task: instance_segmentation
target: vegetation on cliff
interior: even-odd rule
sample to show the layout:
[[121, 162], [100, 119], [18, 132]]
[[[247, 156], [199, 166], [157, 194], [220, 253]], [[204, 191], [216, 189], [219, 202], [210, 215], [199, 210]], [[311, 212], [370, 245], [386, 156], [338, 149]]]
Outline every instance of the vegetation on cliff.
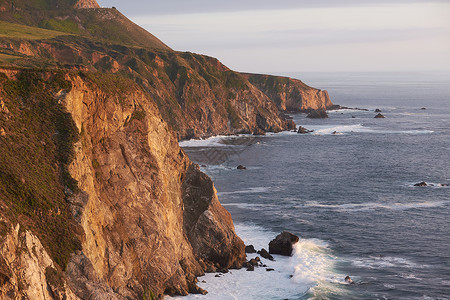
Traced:
[[77, 139], [77, 131], [71, 117], [57, 101], [55, 94], [69, 92], [71, 87], [70, 82], [64, 80], [64, 72], [49, 72], [43, 75], [40, 71], [25, 71], [17, 73], [15, 79], [9, 79], [4, 73], [0, 73], [0, 81], [2, 105], [7, 108], [7, 112], [0, 112], [0, 126], [2, 133], [0, 148], [0, 187], [1, 219], [8, 220], [9, 224], [20, 223], [25, 230], [29, 229], [38, 236], [56, 263], [64, 270], [71, 253], [81, 249], [81, 230], [74, 221], [66, 200], [67, 194], [77, 190], [77, 184], [68, 172], [68, 166], [73, 156], [73, 144]]

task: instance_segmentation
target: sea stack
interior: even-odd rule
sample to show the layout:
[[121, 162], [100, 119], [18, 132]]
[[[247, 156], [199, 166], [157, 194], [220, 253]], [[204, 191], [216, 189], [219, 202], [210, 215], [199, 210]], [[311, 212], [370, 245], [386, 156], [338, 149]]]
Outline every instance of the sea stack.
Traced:
[[273, 240], [269, 243], [269, 253], [272, 254], [277, 254], [285, 256], [291, 256], [293, 251], [293, 245], [297, 243], [299, 241], [299, 237], [289, 232], [285, 231], [280, 234]]

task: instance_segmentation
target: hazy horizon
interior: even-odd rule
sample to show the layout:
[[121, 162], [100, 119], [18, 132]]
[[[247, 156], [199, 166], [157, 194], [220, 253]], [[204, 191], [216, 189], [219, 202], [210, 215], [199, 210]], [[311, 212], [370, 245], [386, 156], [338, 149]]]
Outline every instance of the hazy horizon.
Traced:
[[205, 0], [194, 0], [188, 3], [184, 1], [170, 0], [163, 2], [149, 2], [141, 3], [137, 1], [99, 0], [100, 5], [106, 7], [114, 6], [136, 23], [155, 35], [174, 50], [194, 52], [215, 57], [230, 68], [238, 71], [282, 73], [295, 72], [369, 72], [446, 71], [450, 70], [450, 3], [443, 1], [400, 0], [394, 1], [358, 1], [348, 0], [337, 3], [327, 0], [318, 1], [302, 0], [296, 1], [286, 0], [275, 3], [267, 0], [249, 0], [242, 3], [234, 0], [223, 3], [216, 3]]

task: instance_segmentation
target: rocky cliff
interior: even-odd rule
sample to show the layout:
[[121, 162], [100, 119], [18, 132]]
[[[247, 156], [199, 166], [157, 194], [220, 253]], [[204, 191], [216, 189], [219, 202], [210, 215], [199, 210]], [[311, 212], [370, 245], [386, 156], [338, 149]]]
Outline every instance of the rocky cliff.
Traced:
[[247, 79], [276, 103], [279, 110], [294, 112], [316, 110], [332, 108], [333, 104], [330, 99], [327, 91], [324, 91], [310, 87], [299, 80], [286, 77], [273, 76], [269, 75], [251, 74], [244, 74]]
[[153, 49], [144, 49], [114, 45], [106, 45], [100, 42], [94, 42], [84, 38], [69, 36], [62, 36], [47, 40], [18, 40], [13, 38], [0, 40], [0, 46], [18, 57], [14, 64], [26, 67], [38, 64], [42, 67], [62, 67], [87, 70], [91, 72], [105, 72], [118, 74], [136, 81], [149, 93], [159, 109], [163, 117], [178, 134], [180, 139], [221, 134], [252, 133], [256, 131], [271, 131], [276, 132], [294, 128], [293, 123], [284, 119], [274, 101], [249, 81], [244, 75], [230, 70], [216, 59], [201, 55]]
[[[49, 289], [54, 295], [66, 293], [84, 299], [121, 299], [125, 297], [139, 299], [150, 293], [157, 295], [202, 292], [195, 284], [197, 276], [217, 268], [231, 268], [241, 266], [245, 259], [243, 242], [235, 235], [231, 215], [219, 204], [213, 182], [192, 164], [178, 145], [177, 138], [162, 119], [158, 109], [145, 92], [130, 80], [113, 82], [106, 74], [103, 78], [81, 77], [76, 73], [58, 74], [33, 72], [24, 74], [20, 71], [8, 70], [3, 77], [1, 88], [3, 105], [9, 112], [8, 118], [3, 111], [0, 126], [3, 130], [2, 153], [10, 153], [2, 160], [0, 194], [4, 235], [0, 245], [4, 250], [0, 259], [4, 293], [15, 297], [26, 296], [33, 299], [45, 299]], [[70, 221], [72, 225], [65, 234], [80, 242], [80, 246], [68, 251], [68, 256], [59, 254], [65, 249], [58, 249], [58, 236], [45, 236], [52, 233], [25, 226], [20, 234], [21, 221], [15, 218], [18, 209], [28, 216], [27, 224], [38, 225], [40, 215], [49, 213], [41, 209], [44, 200], [31, 206], [26, 199], [24, 204], [16, 203], [17, 196], [10, 182], [28, 167], [26, 158], [10, 152], [8, 148], [23, 130], [17, 116], [35, 110], [34, 105], [57, 105], [71, 114], [79, 138], [75, 140], [72, 161], [48, 176], [54, 176], [60, 191], [53, 200], [51, 217]], [[39, 147], [50, 156], [55, 152], [55, 163], [60, 163], [56, 150], [51, 151], [57, 143], [58, 136], [44, 136], [35, 123], [30, 123], [26, 130], [28, 140], [36, 144], [30, 151], [37, 152]], [[51, 197], [46, 192], [54, 181], [40, 181], [36, 183], [23, 174], [17, 185], [24, 190], [35, 188], [34, 184], [40, 184], [42, 198]], [[77, 184], [69, 187], [57, 173], [64, 173], [65, 167]], [[14, 94], [13, 87], [27, 83], [37, 88], [31, 91], [27, 90]], [[35, 243], [11, 258], [11, 250]], [[46, 161], [40, 158], [32, 163], [46, 169]], [[26, 97], [35, 100], [19, 104], [20, 97]], [[95, 84], [98, 80], [111, 83], [108, 87]], [[18, 165], [17, 169], [7, 165], [14, 159]], [[33, 272], [28, 267], [30, 263], [37, 271]], [[69, 210], [72, 216], [62, 217]], [[42, 246], [39, 239], [48, 241]]]

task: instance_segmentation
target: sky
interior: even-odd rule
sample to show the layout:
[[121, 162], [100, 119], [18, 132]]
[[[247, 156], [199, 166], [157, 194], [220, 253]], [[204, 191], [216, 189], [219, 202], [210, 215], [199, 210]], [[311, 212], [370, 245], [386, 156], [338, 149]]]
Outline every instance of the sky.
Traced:
[[276, 73], [291, 72], [398, 71], [429, 71], [450, 70], [450, 0], [441, 1], [425, 0], [281, 0], [188, 0], [143, 1], [139, 0], [97, 0], [102, 7], [115, 7], [136, 23], [155, 35], [174, 50], [194, 52], [215, 57], [235, 71]]

